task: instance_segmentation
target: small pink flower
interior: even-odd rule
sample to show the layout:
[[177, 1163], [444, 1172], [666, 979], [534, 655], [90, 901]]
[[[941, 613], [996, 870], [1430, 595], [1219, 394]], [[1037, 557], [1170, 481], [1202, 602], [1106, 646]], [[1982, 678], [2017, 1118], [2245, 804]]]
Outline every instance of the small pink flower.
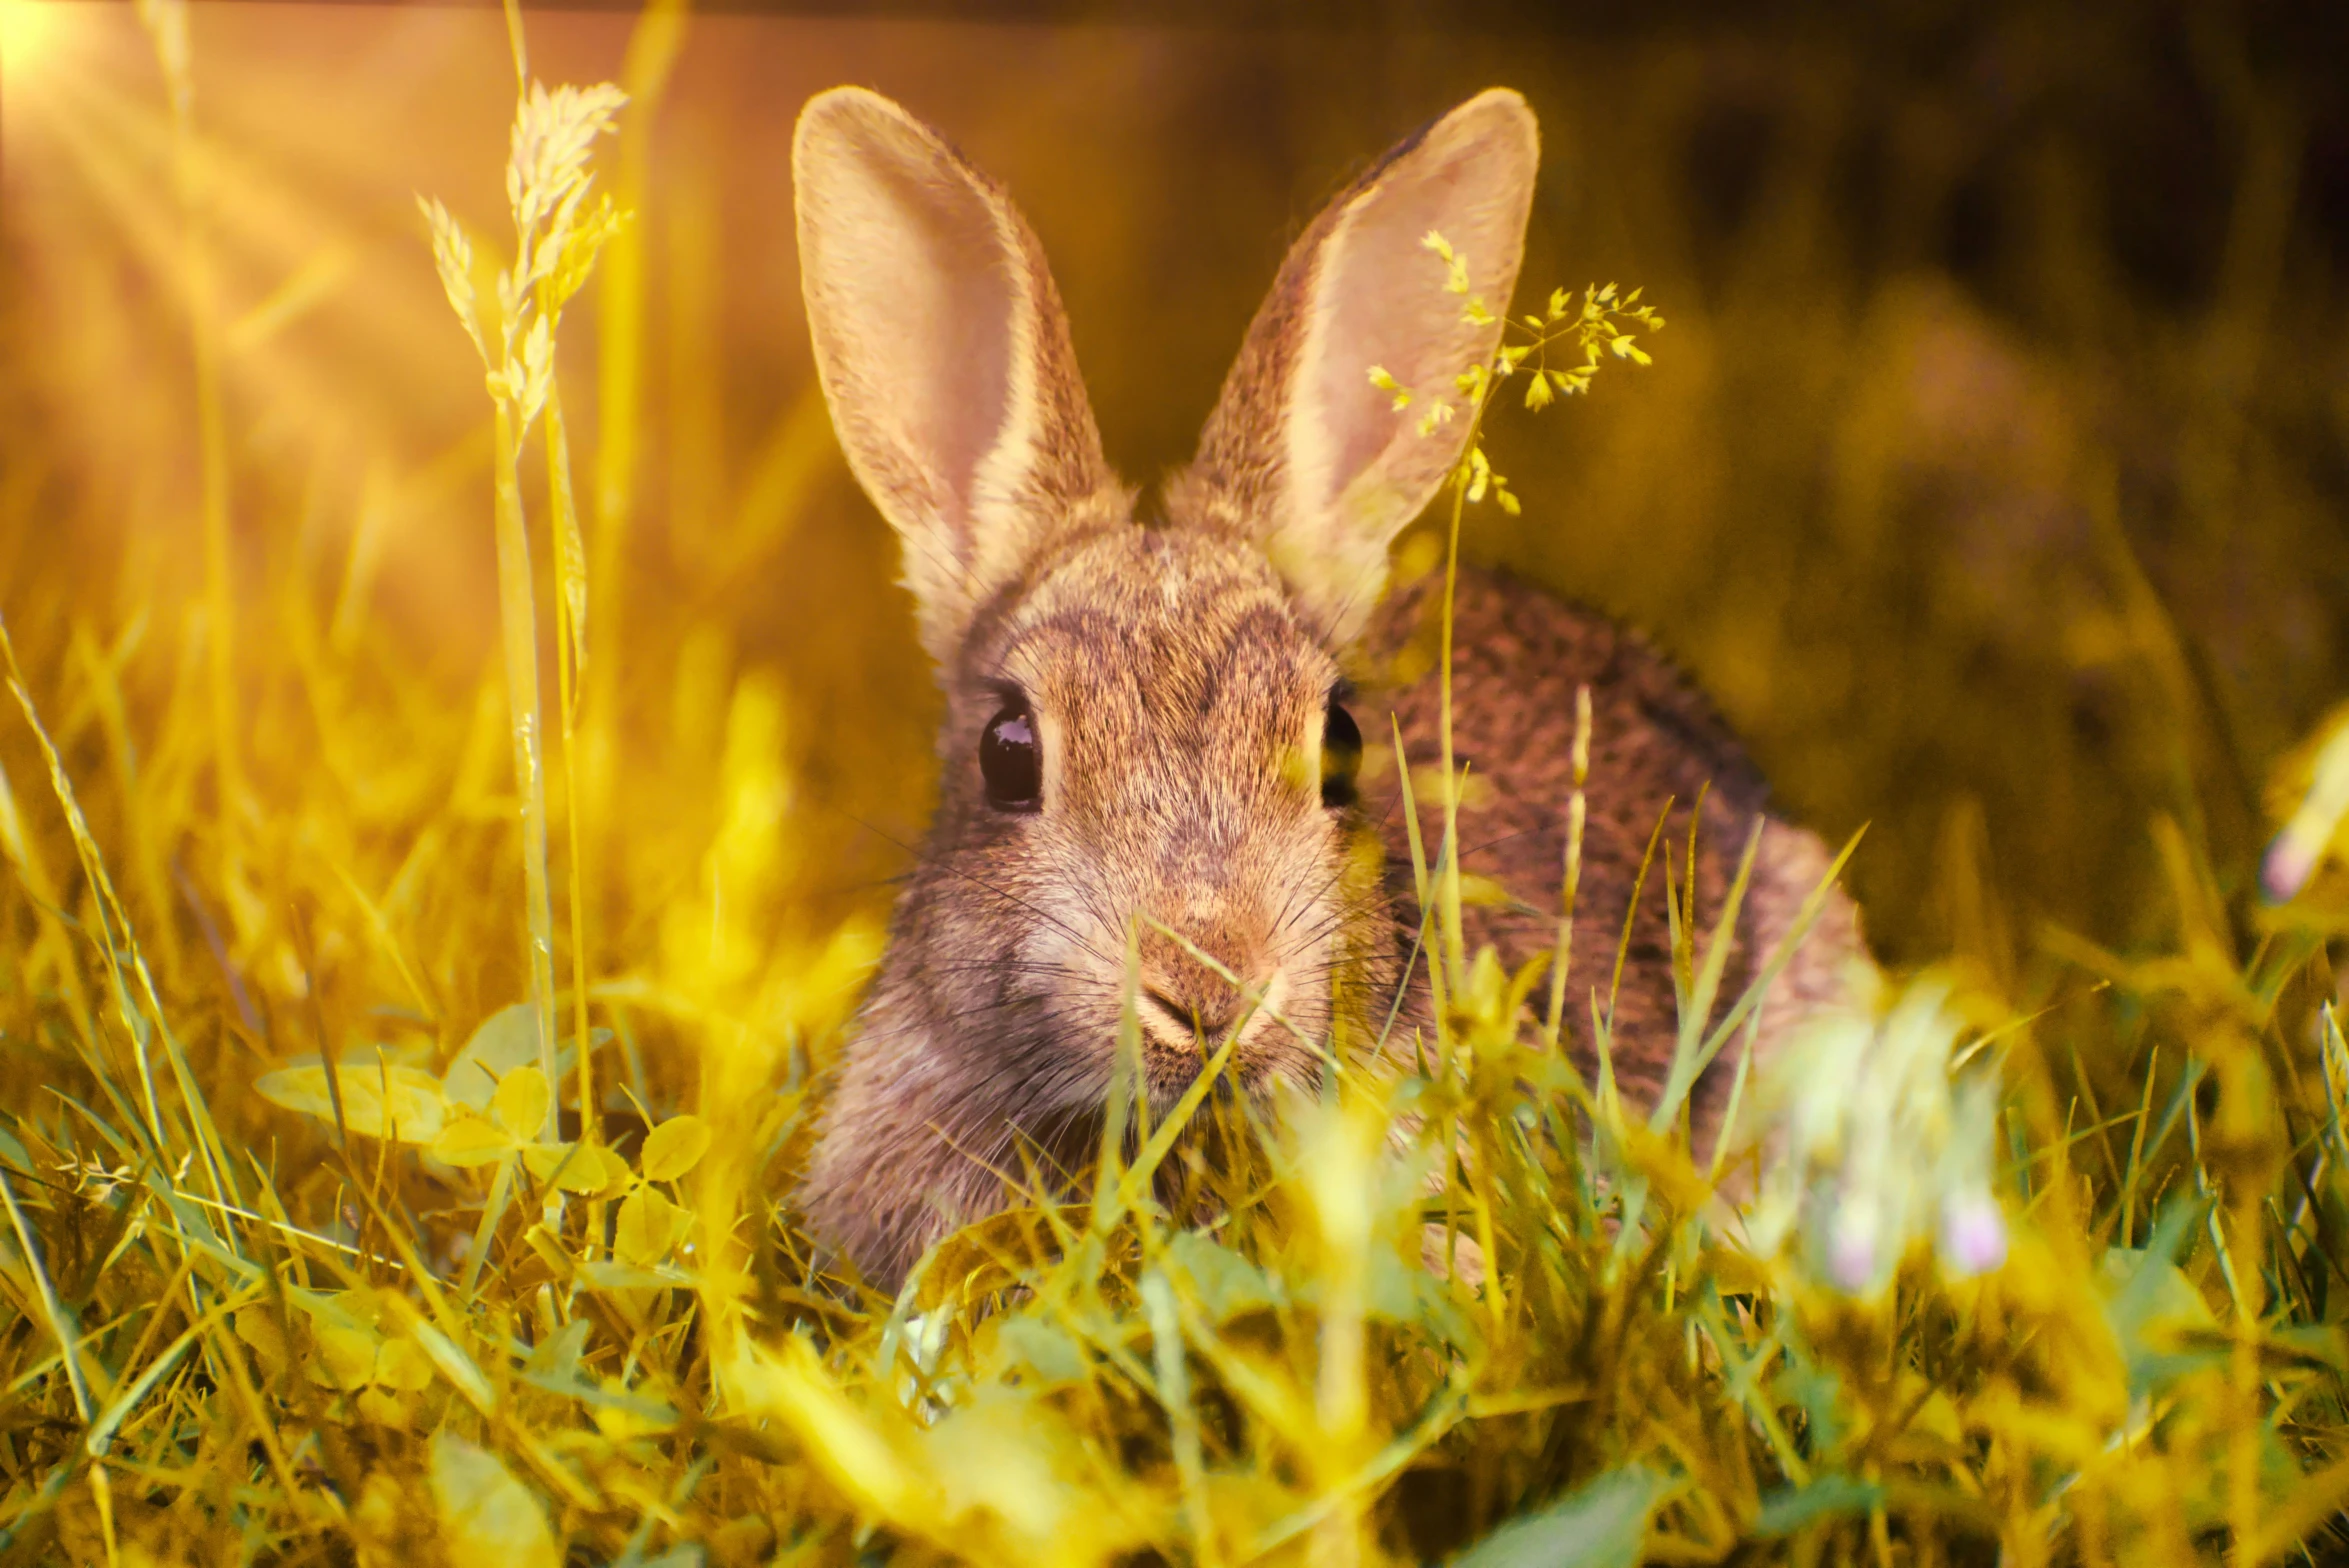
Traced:
[[2007, 1235], [2002, 1212], [1988, 1192], [1953, 1193], [1943, 1203], [1941, 1250], [1944, 1263], [1955, 1276], [1964, 1277], [1997, 1268], [2006, 1259]]
[[1832, 1223], [1827, 1260], [1830, 1277], [1839, 1288], [1849, 1292], [1861, 1292], [1874, 1282], [1877, 1263], [1876, 1226], [1872, 1216], [1861, 1205], [1847, 1205], [1836, 1214]]
[[2288, 829], [2274, 840], [2265, 857], [2262, 870], [2263, 888], [2271, 902], [2286, 902], [2298, 893], [2315, 867], [2318, 848]]

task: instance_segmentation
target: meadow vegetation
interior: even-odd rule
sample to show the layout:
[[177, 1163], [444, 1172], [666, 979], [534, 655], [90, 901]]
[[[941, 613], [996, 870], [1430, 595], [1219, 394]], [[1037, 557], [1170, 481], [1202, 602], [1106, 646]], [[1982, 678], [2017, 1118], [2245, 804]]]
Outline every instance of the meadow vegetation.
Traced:
[[[2328, 1562], [2349, 1547], [2349, 1064], [2338, 962], [2349, 912], [2349, 710], [2273, 760], [2262, 802], [2223, 801], [2204, 680], [2109, 510], [2091, 518], [2117, 589], [2095, 624], [2171, 793], [2127, 798], [2139, 853], [2111, 875], [2125, 919], [2027, 925], [1997, 890], [1976, 812], [1880, 884], [1906, 965], [1856, 976], [1854, 1002], [1736, 1092], [1742, 1140], [1698, 1161], [1678, 1112], [1695, 1071], [1751, 1028], [1768, 990], [1720, 994], [1736, 901], [1698, 908], [1689, 845], [1659, 845], [1643, 896], [1670, 907], [1682, 1053], [1663, 1106], [1625, 1106], [1607, 1074], [1606, 954], [1511, 973], [1459, 941], [1460, 870], [1440, 836], [1418, 858], [1438, 1025], [1400, 1078], [1343, 1070], [1256, 1107], [1196, 1087], [1168, 1117], [1116, 1096], [1097, 1170], [945, 1241], [892, 1297], [830, 1271], [790, 1204], [859, 983], [877, 955], [887, 887], [846, 894], [811, 797], [838, 798], [893, 763], [888, 740], [728, 650], [736, 629], [705, 605], [632, 602], [625, 546], [647, 331], [641, 133], [681, 39], [682, 10], [656, 3], [615, 86], [541, 87], [510, 7], [518, 100], [506, 180], [511, 248], [427, 199], [414, 246], [481, 356], [501, 634], [493, 664], [453, 681], [372, 619], [296, 518], [247, 520], [283, 550], [239, 555], [201, 202], [185, 201], [173, 254], [185, 272], [202, 584], [77, 577], [67, 483], [19, 456], [0, 469], [6, 703], [0, 752], [0, 1562], [477, 1564], [867, 1562], [2178, 1564]], [[1541, 522], [1587, 500], [1514, 459], [1592, 406], [1573, 396], [1676, 344], [1641, 297], [1603, 284], [1519, 302], [1509, 349], [1459, 382], [1449, 417], [1491, 422], [1413, 551], [1443, 561], [1482, 515]], [[177, 0], [144, 0], [192, 187], [200, 74]], [[1854, 460], [1847, 534], [1898, 474]], [[11, 446], [39, 441], [44, 414], [26, 397], [5, 408]], [[592, 312], [594, 380], [564, 372]], [[591, 443], [565, 419], [564, 389], [593, 404]], [[1433, 235], [1429, 287], [1460, 275]]]

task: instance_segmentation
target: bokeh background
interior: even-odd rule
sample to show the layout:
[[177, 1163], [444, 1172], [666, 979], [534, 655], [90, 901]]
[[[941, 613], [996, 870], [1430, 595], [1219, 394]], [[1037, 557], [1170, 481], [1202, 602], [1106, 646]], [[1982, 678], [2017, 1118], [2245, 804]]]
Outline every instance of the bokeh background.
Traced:
[[[559, 355], [592, 571], [576, 822], [557, 788], [556, 876], [577, 876], [595, 996], [654, 1081], [678, 1019], [769, 1062], [848, 1007], [929, 798], [931, 697], [887, 532], [848, 479], [811, 378], [791, 239], [788, 137], [803, 98], [835, 82], [871, 83], [933, 121], [1013, 190], [1051, 254], [1112, 458], [1145, 482], [1184, 459], [1257, 298], [1317, 205], [1402, 133], [1487, 84], [1525, 92], [1547, 141], [1523, 285], [1640, 284], [1669, 320], [1649, 369], [1610, 368], [1587, 401], [1498, 417], [1490, 446], [1525, 512], [1472, 511], [1466, 549], [1643, 626], [1709, 688], [1773, 777], [1782, 809], [1837, 838], [1869, 825], [1850, 877], [1888, 960], [1969, 952], [2024, 999], [2064, 985], [2057, 931], [2124, 948], [2167, 938], [2151, 821], [2175, 817], [2247, 912], [2271, 767], [2349, 688], [2349, 55], [2328, 7], [1919, 3], [1847, 7], [1084, 9], [668, 13], [529, 10], [530, 72], [550, 82], [622, 81], [637, 97], [598, 166], [637, 220], [565, 319]], [[434, 275], [416, 192], [441, 197], [488, 248], [508, 237], [501, 179], [515, 84], [503, 17], [488, 7], [196, 4], [184, 119], [133, 5], [0, 1], [0, 614], [171, 995], [212, 998], [214, 1067], [300, 1050], [312, 1031], [440, 1053], [525, 984], [492, 548], [489, 400]], [[13, 712], [0, 751], [41, 877], [66, 871], [42, 762]], [[214, 474], [229, 547], [207, 592], [205, 476]], [[524, 488], [541, 574], [551, 557], [537, 458]], [[219, 386], [218, 462], [206, 466], [199, 389]], [[214, 705], [206, 672], [226, 639], [227, 699]], [[21, 900], [5, 918], [26, 952], [36, 923]]]

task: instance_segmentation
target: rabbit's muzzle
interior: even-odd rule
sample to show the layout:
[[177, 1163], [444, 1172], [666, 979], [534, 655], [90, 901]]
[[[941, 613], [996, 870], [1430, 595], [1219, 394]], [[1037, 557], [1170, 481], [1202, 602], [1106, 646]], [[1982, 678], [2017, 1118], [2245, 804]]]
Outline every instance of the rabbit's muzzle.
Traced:
[[1235, 922], [1221, 928], [1148, 927], [1140, 942], [1140, 985], [1137, 1003], [1146, 1067], [1154, 1089], [1181, 1091], [1227, 1042], [1232, 1042], [1230, 1074], [1241, 1083], [1250, 1083], [1264, 1065], [1257, 1047], [1275, 1030], [1290, 989], [1286, 972], [1261, 934]]

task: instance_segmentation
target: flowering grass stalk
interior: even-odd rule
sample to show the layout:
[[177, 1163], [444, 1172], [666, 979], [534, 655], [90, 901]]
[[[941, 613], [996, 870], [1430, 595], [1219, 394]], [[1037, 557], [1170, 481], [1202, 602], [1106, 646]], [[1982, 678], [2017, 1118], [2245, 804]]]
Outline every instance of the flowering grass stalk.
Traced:
[[[578, 802], [576, 685], [585, 652], [586, 569], [553, 364], [554, 336], [563, 308], [585, 283], [602, 247], [626, 219], [605, 196], [589, 205], [588, 153], [626, 100], [615, 86], [545, 88], [533, 83], [525, 91], [514, 126], [505, 186], [518, 240], [514, 262], [496, 275], [491, 329], [478, 319], [472, 243], [439, 202], [418, 198], [429, 224], [444, 292], [487, 368], [496, 424], [494, 463], [500, 618], [523, 846], [530, 999], [538, 1017], [540, 1070], [556, 1085], [557, 1025], [535, 593], [521, 490], [521, 446], [535, 420], [545, 414], [551, 524], [556, 553], [559, 691], [569, 809], [574, 975], [583, 1124], [596, 1126], [584, 952]], [[558, 1135], [558, 1105], [549, 1099], [545, 1133], [550, 1142]], [[517, 75], [526, 70], [516, 17]]]

